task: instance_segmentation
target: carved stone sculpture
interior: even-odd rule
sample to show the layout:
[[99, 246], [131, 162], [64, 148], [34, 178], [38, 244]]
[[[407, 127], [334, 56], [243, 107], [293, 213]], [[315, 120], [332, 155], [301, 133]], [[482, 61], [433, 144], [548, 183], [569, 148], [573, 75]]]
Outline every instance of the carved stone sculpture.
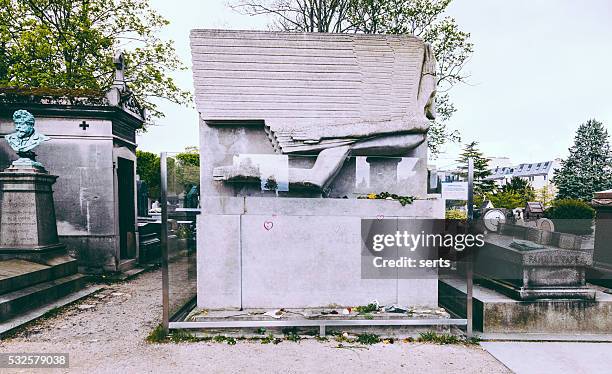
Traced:
[[49, 140], [49, 138], [35, 130], [35, 119], [32, 114], [25, 110], [17, 110], [12, 117], [15, 124], [16, 132], [8, 135], [6, 139], [11, 148], [17, 153], [20, 158], [12, 163], [13, 166], [18, 167], [20, 166], [31, 167], [44, 170], [43, 166], [35, 160], [36, 156], [33, 150], [43, 142]]
[[[326, 189], [349, 156], [402, 156], [425, 141], [430, 122], [435, 117], [436, 63], [431, 46], [412, 36], [323, 35], [280, 33], [254, 33], [213, 30], [197, 30], [192, 36], [194, 52], [194, 72], [196, 80], [196, 100], [203, 119], [210, 127], [233, 123], [261, 122], [276, 154], [318, 154], [312, 169], [289, 168], [289, 185]], [[214, 180], [230, 182], [253, 182], [262, 176], [243, 159], [241, 163], [215, 167], [212, 173]]]

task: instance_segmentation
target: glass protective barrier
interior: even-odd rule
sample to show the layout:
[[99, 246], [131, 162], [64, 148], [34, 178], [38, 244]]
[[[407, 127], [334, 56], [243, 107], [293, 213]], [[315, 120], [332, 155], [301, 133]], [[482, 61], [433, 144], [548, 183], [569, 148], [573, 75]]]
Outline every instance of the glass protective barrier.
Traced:
[[163, 266], [166, 270], [167, 282], [164, 290], [167, 294], [164, 301], [169, 320], [181, 319], [183, 314], [189, 311], [195, 304], [197, 283], [196, 264], [197, 246], [196, 239], [197, 231], [196, 218], [199, 213], [199, 176], [200, 172], [199, 161], [199, 154], [194, 152], [184, 152], [182, 153], [165, 153], [161, 155], [162, 175], [162, 200], [159, 212], [152, 212], [160, 215], [162, 219], [162, 228], [163, 262]]
[[[220, 154], [211, 149], [202, 151], [202, 164], [195, 164], [195, 155], [166, 154], [167, 202], [168, 294], [170, 318], [180, 311], [180, 323], [169, 326], [197, 326], [204, 328], [210, 323], [230, 325], [235, 320], [254, 324], [270, 323], [296, 326], [318, 324], [331, 326], [328, 316], [342, 315], [343, 323], [421, 325], [435, 330], [440, 326], [467, 326], [471, 281], [467, 279], [471, 269], [463, 247], [453, 247], [453, 242], [424, 242], [427, 233], [440, 239], [448, 234], [454, 238], [467, 232], [466, 220], [445, 221], [445, 206], [436, 177], [428, 169], [426, 159], [415, 153], [412, 157], [354, 156], [340, 152], [309, 155], [256, 154], [250, 153]], [[197, 303], [192, 302], [197, 290]], [[267, 318], [275, 310], [280, 312]]]

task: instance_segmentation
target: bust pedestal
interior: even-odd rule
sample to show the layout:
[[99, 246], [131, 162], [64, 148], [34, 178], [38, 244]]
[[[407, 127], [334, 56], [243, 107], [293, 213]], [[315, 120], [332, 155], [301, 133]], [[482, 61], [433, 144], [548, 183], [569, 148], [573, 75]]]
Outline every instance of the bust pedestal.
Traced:
[[14, 164], [0, 174], [0, 254], [31, 254], [63, 251], [66, 247], [60, 243], [58, 239], [52, 187], [58, 177], [49, 174], [41, 167], [34, 164]]

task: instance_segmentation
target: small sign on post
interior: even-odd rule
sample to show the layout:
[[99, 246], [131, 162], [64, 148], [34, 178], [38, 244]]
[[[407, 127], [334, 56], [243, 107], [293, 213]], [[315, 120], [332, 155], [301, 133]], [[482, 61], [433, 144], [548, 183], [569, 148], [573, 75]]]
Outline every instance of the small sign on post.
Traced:
[[442, 183], [442, 200], [467, 200], [468, 196], [468, 182], [449, 182], [447, 183]]

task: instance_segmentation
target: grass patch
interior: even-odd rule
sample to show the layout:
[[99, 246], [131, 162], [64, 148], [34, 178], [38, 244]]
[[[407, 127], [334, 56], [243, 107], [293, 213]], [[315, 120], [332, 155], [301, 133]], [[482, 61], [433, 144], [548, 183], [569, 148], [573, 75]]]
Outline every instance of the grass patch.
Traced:
[[358, 335], [356, 341], [361, 344], [368, 345], [370, 345], [375, 344], [381, 342], [381, 340], [379, 336], [375, 334], [367, 333], [363, 333]]
[[168, 338], [163, 329], [162, 325], [160, 324], [146, 337], [146, 341], [149, 343], [162, 343], [167, 342]]
[[289, 334], [285, 336], [286, 340], [294, 342], [298, 342], [302, 339], [299, 334]]
[[297, 327], [290, 327], [286, 328], [283, 328], [282, 331], [285, 336], [285, 339], [289, 341], [295, 342], [299, 342], [301, 339]]
[[271, 344], [269, 343], [275, 344], [279, 344], [283, 340], [279, 338], [275, 338], [273, 334], [271, 332], [269, 335], [261, 339], [261, 344]]
[[335, 335], [335, 337], [334, 339], [338, 342], [354, 343], [355, 341], [355, 339], [350, 338], [348, 334], [346, 334], [342, 333], [342, 334]]
[[226, 337], [222, 335], [215, 335], [212, 340], [217, 343], [223, 343], [226, 339]]
[[170, 341], [175, 343], [186, 342], [196, 342], [202, 339], [200, 339], [192, 335], [192, 334], [185, 330], [174, 330], [170, 335]]
[[421, 333], [417, 341], [422, 342], [438, 344], [442, 345], [453, 344], [469, 344], [467, 345], [479, 344], [479, 338], [473, 338], [465, 339], [455, 335], [443, 333], [442, 335], [432, 331]]
[[243, 339], [220, 335], [215, 335], [217, 336], [212, 337], [212, 341], [216, 342], [217, 343], [222, 343], [224, 342], [228, 344], [229, 345], [235, 345], [238, 339], [239, 340], [243, 340], [244, 338]]

